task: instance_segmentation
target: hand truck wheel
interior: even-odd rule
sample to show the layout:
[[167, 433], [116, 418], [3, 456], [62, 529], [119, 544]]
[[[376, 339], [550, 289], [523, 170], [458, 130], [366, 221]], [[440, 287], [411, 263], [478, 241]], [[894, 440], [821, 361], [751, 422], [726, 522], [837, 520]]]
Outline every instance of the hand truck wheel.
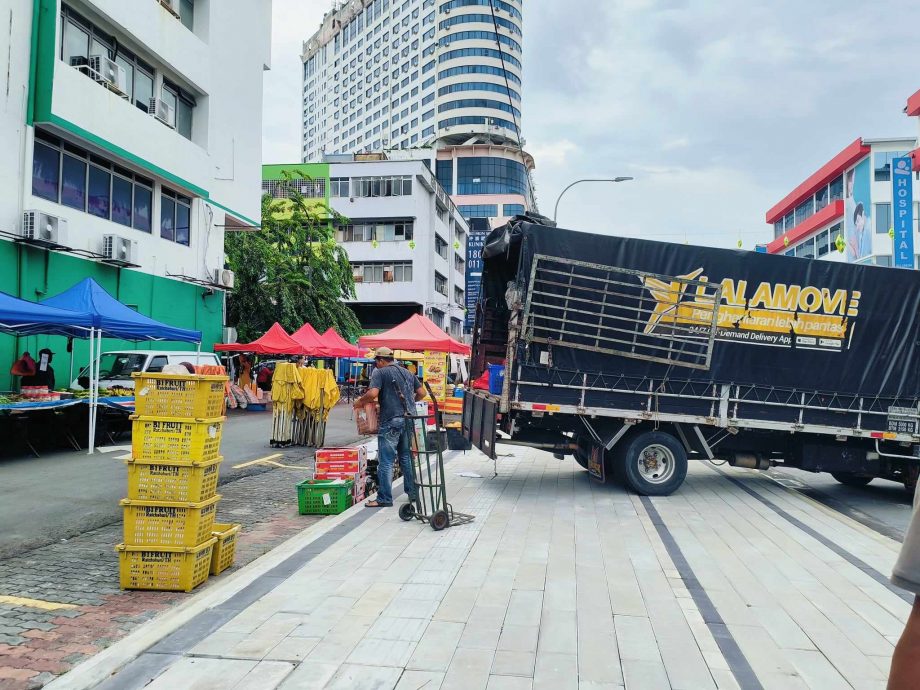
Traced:
[[436, 531], [440, 531], [449, 526], [450, 520], [448, 512], [443, 510], [438, 510], [430, 517], [430, 526]]
[[401, 505], [398, 511], [398, 514], [401, 520], [406, 521], [412, 520], [415, 516], [415, 508], [414, 504], [410, 503], [406, 503]]

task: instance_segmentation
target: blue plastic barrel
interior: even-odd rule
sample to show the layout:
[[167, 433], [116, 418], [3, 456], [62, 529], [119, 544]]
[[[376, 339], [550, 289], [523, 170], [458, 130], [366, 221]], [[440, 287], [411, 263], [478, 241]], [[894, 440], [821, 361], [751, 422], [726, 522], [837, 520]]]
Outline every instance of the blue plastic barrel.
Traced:
[[489, 392], [492, 394], [500, 395], [502, 392], [504, 382], [505, 368], [503, 364], [489, 364]]

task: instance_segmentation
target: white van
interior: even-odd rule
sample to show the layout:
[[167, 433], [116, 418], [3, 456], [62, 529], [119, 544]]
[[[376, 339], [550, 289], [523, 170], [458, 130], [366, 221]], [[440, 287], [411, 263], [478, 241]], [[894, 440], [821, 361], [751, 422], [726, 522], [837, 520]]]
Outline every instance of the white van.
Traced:
[[[215, 353], [188, 351], [144, 350], [135, 351], [116, 351], [102, 353], [100, 361], [100, 388], [109, 388], [114, 387], [133, 388], [134, 384], [131, 374], [137, 372], [159, 372], [168, 364], [180, 364], [184, 362], [201, 365], [221, 365]], [[89, 367], [85, 367], [71, 384], [72, 388], [79, 390], [88, 388]]]

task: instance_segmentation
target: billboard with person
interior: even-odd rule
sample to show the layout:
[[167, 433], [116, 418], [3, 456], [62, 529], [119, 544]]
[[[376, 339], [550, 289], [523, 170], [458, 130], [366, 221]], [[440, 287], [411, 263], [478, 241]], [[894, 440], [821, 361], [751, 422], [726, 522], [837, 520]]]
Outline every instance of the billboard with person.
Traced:
[[847, 262], [854, 263], [872, 254], [872, 227], [870, 221], [871, 196], [870, 187], [870, 159], [866, 158], [853, 168], [845, 172], [845, 214], [844, 221], [846, 248], [845, 254]]

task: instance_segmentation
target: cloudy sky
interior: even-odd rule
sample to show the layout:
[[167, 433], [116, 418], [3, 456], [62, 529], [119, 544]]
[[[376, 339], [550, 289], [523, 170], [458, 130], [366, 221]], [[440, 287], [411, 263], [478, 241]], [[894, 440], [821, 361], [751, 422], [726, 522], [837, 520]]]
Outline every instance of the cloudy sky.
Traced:
[[[855, 138], [917, 136], [918, 123], [901, 112], [909, 96], [920, 88], [920, 51], [917, 40], [920, 3], [903, 0], [774, 0], [754, 3], [735, 0], [529, 0], [525, 4], [523, 130], [527, 148], [536, 158], [535, 182], [541, 212], [550, 217], [558, 194], [571, 180], [587, 177], [634, 176], [634, 181], [617, 184], [582, 184], [568, 192], [559, 207], [559, 224], [573, 229], [733, 247], [740, 239], [746, 248], [773, 237], [763, 218], [767, 209]], [[263, 141], [265, 162], [298, 161], [300, 146], [300, 43], [314, 32], [332, 0], [273, 0], [273, 70], [266, 74]]]

